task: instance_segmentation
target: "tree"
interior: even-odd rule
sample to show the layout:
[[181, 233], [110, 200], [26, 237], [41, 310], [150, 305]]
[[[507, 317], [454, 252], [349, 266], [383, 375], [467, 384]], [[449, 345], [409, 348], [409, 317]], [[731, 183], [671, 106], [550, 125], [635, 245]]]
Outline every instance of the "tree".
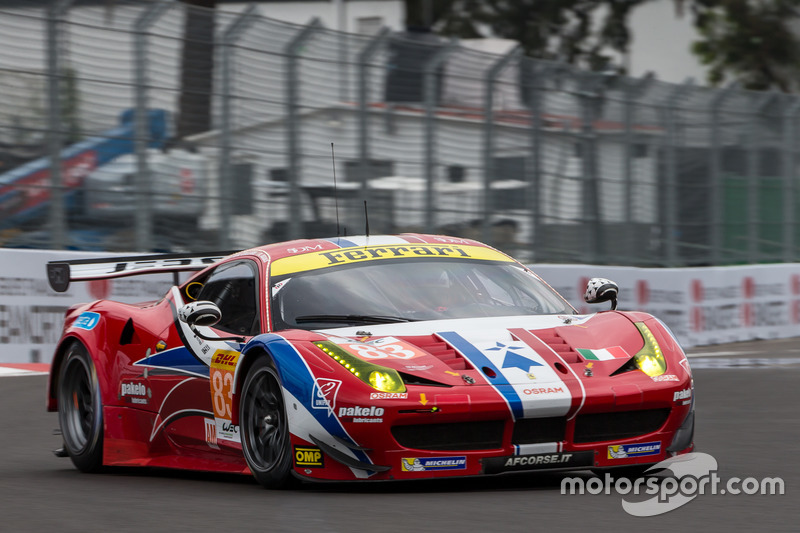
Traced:
[[[614, 52], [624, 59], [631, 38], [627, 26], [628, 18], [633, 8], [649, 0], [436, 0], [430, 10], [433, 28], [440, 34], [466, 38], [495, 36], [519, 41], [527, 55], [542, 59], [562, 61], [594, 70], [613, 70], [624, 72], [624, 62], [614, 57]], [[417, 25], [422, 24], [427, 0], [408, 0], [408, 23]]]
[[692, 50], [702, 63], [709, 67], [707, 78], [709, 83], [716, 86], [728, 81], [737, 81], [747, 89], [764, 90], [775, 87], [787, 93], [798, 88], [796, 80], [800, 71], [800, 40], [792, 26], [796, 26], [800, 5], [800, 0], [693, 0], [691, 7], [695, 25], [702, 39], [693, 43]]

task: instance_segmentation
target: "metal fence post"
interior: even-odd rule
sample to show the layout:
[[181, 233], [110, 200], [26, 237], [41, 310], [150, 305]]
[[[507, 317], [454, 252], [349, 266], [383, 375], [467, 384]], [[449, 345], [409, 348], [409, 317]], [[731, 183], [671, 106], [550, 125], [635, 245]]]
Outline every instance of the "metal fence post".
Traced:
[[151, 199], [152, 183], [147, 157], [147, 152], [149, 141], [149, 120], [147, 106], [147, 31], [152, 24], [171, 7], [175, 4], [175, 0], [167, 0], [154, 4], [148, 9], [135, 21], [134, 51], [135, 57], [134, 66], [135, 88], [135, 137], [134, 141], [137, 166], [136, 185], [136, 204], [137, 208], [135, 217], [136, 235], [136, 248], [141, 251], [150, 250], [152, 246], [152, 214]]
[[589, 248], [592, 254], [590, 261], [602, 263], [606, 249], [603, 223], [601, 210], [599, 176], [597, 171], [595, 122], [598, 118], [598, 111], [604, 97], [600, 89], [601, 74], [585, 72], [580, 75], [580, 88], [578, 92], [581, 104], [581, 151], [583, 191], [583, 204], [586, 215], [582, 222], [591, 222], [593, 229], [593, 238]]
[[623, 153], [623, 157], [625, 190], [625, 220], [627, 224], [633, 223], [633, 177], [632, 162], [634, 157], [633, 148], [633, 123], [635, 119], [635, 106], [636, 102], [652, 83], [654, 79], [654, 72], [647, 72], [643, 77], [637, 80], [628, 79], [624, 91], [625, 96], [624, 115], [624, 136], [625, 148]]
[[222, 32], [220, 53], [221, 65], [221, 113], [220, 134], [221, 140], [218, 177], [218, 197], [220, 213], [219, 245], [222, 250], [230, 249], [231, 245], [230, 233], [231, 229], [231, 211], [229, 189], [225, 185], [231, 177], [231, 113], [231, 89], [233, 45], [247, 29], [253, 20], [253, 16], [258, 12], [255, 4], [251, 4]]
[[796, 148], [800, 139], [798, 132], [797, 121], [800, 114], [800, 99], [796, 97], [794, 101], [783, 115], [783, 126], [782, 130], [784, 140], [783, 157], [784, 161], [783, 170], [783, 215], [784, 219], [783, 246], [783, 261], [792, 262], [796, 260], [795, 256], [796, 250], [795, 237], [796, 233], [795, 228], [796, 221], [795, 210], [796, 181], [797, 177], [796, 164]]
[[493, 113], [494, 101], [494, 82], [499, 73], [513, 60], [520, 56], [522, 52], [521, 46], [517, 46], [492, 64], [486, 71], [484, 78], [485, 89], [484, 106], [483, 151], [484, 168], [482, 211], [483, 209], [482, 239], [485, 243], [490, 241], [490, 218], [494, 209], [491, 199], [491, 184], [494, 179], [493, 143], [494, 139], [494, 117]]
[[666, 266], [671, 267], [677, 266], [678, 261], [677, 252], [677, 243], [678, 237], [677, 222], [677, 146], [679, 141], [678, 122], [676, 118], [678, 103], [693, 86], [694, 78], [687, 78], [683, 84], [676, 86], [672, 94], [666, 99], [663, 110], [666, 115], [667, 127], [667, 136], [665, 134], [666, 174], [664, 226], [665, 226], [664, 236], [666, 240]]
[[50, 181], [51, 191], [49, 219], [51, 235], [50, 246], [54, 249], [63, 249], [67, 241], [67, 234], [63, 181], [61, 170], [61, 151], [62, 147], [61, 122], [60, 81], [62, 74], [60, 53], [61, 27], [62, 20], [73, 0], [54, 0], [47, 8], [47, 43], [48, 79], [47, 87], [48, 95], [48, 127], [47, 136], [50, 161]]
[[301, 30], [295, 35], [283, 49], [286, 60], [286, 86], [287, 118], [287, 138], [289, 163], [288, 168], [289, 192], [289, 210], [288, 239], [294, 239], [300, 238], [302, 233], [302, 214], [299, 181], [299, 152], [298, 95], [299, 91], [297, 75], [297, 64], [303, 47], [322, 26], [320, 19], [315, 17]]
[[361, 186], [361, 202], [369, 200], [368, 184], [369, 162], [370, 152], [369, 143], [368, 104], [368, 77], [369, 61], [390, 35], [391, 31], [388, 27], [384, 27], [379, 32], [358, 54], [358, 103], [359, 115], [358, 119], [359, 133], [359, 175]]
[[723, 215], [724, 217], [723, 199], [724, 185], [722, 177], [720, 146], [721, 131], [720, 126], [720, 108], [726, 100], [739, 85], [735, 83], [718, 92], [711, 101], [710, 158], [711, 189], [710, 193], [711, 245], [711, 265], [719, 265], [722, 261], [723, 233], [724, 224]]
[[537, 64], [530, 58], [521, 59], [533, 63], [526, 69], [531, 73], [530, 82], [530, 87], [522, 87], [522, 91], [528, 90], [531, 117], [530, 134], [530, 169], [526, 171], [526, 183], [527, 181], [525, 204], [530, 209], [531, 225], [530, 250], [531, 260], [540, 260], [538, 245], [540, 241], [541, 212], [542, 162], [542, 134], [543, 130], [542, 109], [543, 98], [542, 94], [543, 88], [539, 83], [539, 79], [546, 79], [551, 69], [547, 64]]
[[765, 109], [776, 97], [778, 93], [773, 91], [761, 97], [755, 107], [748, 122], [747, 135], [747, 199], [746, 203], [747, 225], [747, 263], [754, 264], [759, 261], [760, 253], [760, 227], [761, 223], [759, 197], [760, 199], [759, 180], [759, 148], [760, 150], [758, 119]]
[[434, 200], [434, 162], [435, 156], [434, 151], [435, 133], [434, 129], [437, 89], [436, 70], [457, 47], [456, 41], [451, 41], [437, 52], [424, 64], [424, 81], [425, 127], [425, 155], [424, 170], [426, 182], [425, 217], [425, 231], [433, 234], [435, 225]]

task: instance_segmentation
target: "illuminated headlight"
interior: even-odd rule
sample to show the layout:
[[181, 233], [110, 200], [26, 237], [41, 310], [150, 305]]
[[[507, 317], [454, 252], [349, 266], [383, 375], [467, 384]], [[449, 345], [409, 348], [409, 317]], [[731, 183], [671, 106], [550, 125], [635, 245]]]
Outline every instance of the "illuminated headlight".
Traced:
[[341, 347], [331, 342], [314, 342], [316, 346], [356, 377], [377, 390], [383, 392], [406, 392], [406, 388], [399, 374], [396, 370], [371, 363], [363, 360], [353, 355]]
[[649, 328], [642, 322], [638, 322], [634, 324], [640, 332], [644, 340], [644, 347], [634, 356], [637, 367], [650, 377], [660, 376], [666, 372], [666, 362], [662, 352], [655, 338]]

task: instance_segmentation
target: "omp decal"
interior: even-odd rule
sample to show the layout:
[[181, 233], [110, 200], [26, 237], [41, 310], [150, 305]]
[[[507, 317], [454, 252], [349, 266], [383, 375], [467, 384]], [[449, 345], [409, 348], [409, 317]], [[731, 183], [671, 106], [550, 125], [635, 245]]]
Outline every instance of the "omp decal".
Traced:
[[572, 397], [570, 408], [566, 415], [568, 419], [572, 419], [580, 410], [584, 404], [586, 395], [584, 386], [579, 377], [568, 363], [554, 350], [533, 333], [523, 328], [513, 328], [508, 330], [515, 338], [523, 342], [529, 346], [539, 355], [545, 360], [550, 368], [556, 371], [556, 364], [561, 365], [569, 371], [569, 377], [564, 375], [561, 379], [569, 390]]
[[653, 442], [639, 444], [613, 445], [608, 447], [608, 459], [622, 459], [636, 457], [656, 455], [660, 454], [661, 450], [661, 441]]
[[151, 368], [158, 368], [172, 372], [178, 373], [189, 374], [208, 379], [210, 374], [209, 367], [199, 360], [185, 347], [182, 346], [161, 352], [157, 352], [135, 362], [134, 366], [143, 366]]
[[406, 244], [402, 245], [384, 245], [356, 247], [309, 253], [297, 256], [291, 256], [274, 260], [271, 266], [271, 275], [276, 276], [333, 266], [361, 262], [387, 259], [414, 258], [458, 257], [482, 260], [513, 262], [510, 258], [493, 249], [480, 246], [460, 245], [416, 244]]
[[[459, 352], [478, 369], [486, 368], [491, 370], [485, 374], [494, 376], [485, 380], [498, 391], [506, 401], [515, 419], [528, 417], [559, 416], [566, 415], [571, 409], [574, 399], [569, 387], [563, 380], [560, 372], [551, 367], [539, 353], [526, 343], [517, 341], [507, 342], [481, 340], [487, 337], [483, 331], [481, 339], [470, 340], [466, 332], [464, 336], [456, 332], [441, 332], [436, 334]], [[535, 384], [530, 378], [531, 369], [535, 369]], [[506, 329], [504, 338], [510, 338], [510, 332]], [[498, 330], [494, 338], [503, 337]]]
[[88, 330], [92, 330], [99, 323], [100, 315], [94, 312], [82, 312], [77, 318], [73, 324], [73, 326], [78, 328]]
[[231, 440], [235, 442], [240, 442], [239, 432], [232, 423], [232, 405], [234, 373], [240, 354], [239, 352], [230, 350], [217, 350], [212, 357], [210, 368], [210, 386], [216, 429], [216, 440]]
[[630, 358], [630, 355], [620, 346], [601, 349], [577, 349], [577, 352], [586, 360], [604, 361], [616, 359]]
[[466, 456], [453, 456], [451, 457], [419, 458], [415, 457], [409, 458], [402, 458], [402, 471], [406, 472], [417, 471], [433, 471], [456, 470], [466, 470]]
[[308, 446], [294, 446], [294, 465], [300, 467], [324, 467], [324, 456], [318, 447]]
[[[336, 417], [329, 415], [333, 406], [326, 403], [324, 409], [314, 409], [312, 404], [317, 380], [308, 365], [293, 345], [277, 334], [265, 334], [255, 338], [252, 342], [262, 344], [267, 351], [272, 354], [275, 361], [279, 361], [278, 368], [283, 388], [285, 404], [290, 421], [290, 432], [305, 441], [310, 442], [312, 434], [334, 448], [364, 463], [372, 464], [373, 462], [365, 452], [347, 447], [332, 437], [337, 437], [344, 442], [356, 444]], [[351, 469], [355, 477], [362, 478], [369, 477], [370, 473], [355, 469]]]

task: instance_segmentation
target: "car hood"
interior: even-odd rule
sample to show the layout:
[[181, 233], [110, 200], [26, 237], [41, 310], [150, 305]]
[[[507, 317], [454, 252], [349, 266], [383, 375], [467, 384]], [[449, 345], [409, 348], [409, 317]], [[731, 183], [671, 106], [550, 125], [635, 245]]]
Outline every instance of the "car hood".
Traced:
[[585, 315], [559, 315], [496, 317], [443, 320], [329, 329], [316, 331], [363, 360], [398, 370], [406, 374], [448, 385], [464, 385], [464, 376], [479, 370], [477, 384], [489, 384], [498, 380], [511, 385], [529, 385], [546, 386], [551, 383], [561, 383], [567, 374], [575, 375], [574, 367], [579, 366], [581, 371], [588, 365], [598, 375], [609, 375], [622, 366], [643, 347], [644, 341], [632, 318], [625, 313], [616, 311]]

